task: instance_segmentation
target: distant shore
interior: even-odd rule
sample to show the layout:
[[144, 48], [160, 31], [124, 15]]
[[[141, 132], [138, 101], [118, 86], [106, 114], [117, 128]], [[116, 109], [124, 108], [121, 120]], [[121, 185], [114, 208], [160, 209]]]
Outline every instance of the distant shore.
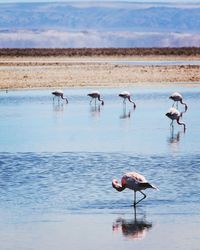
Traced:
[[[62, 50], [58, 49], [21, 49], [0, 49], [0, 89], [36, 88], [53, 88], [76, 87], [119, 87], [162, 84], [168, 84], [178, 82], [187, 84], [196, 83], [200, 83], [200, 65], [191, 65], [195, 61], [200, 61], [200, 48], [192, 48], [183, 50], [173, 49], [168, 50], [160, 49], [154, 50], [148, 49], [144, 50], [136, 49], [101, 49], [66, 49]], [[183, 61], [192, 62], [185, 65], [153, 65], [128, 64], [129, 61], [139, 62], [160, 61]]]
[[4, 56], [13, 57], [29, 56], [34, 57], [46, 57], [53, 56], [60, 57], [58, 56], [65, 57], [83, 57], [96, 56], [100, 57], [105, 56], [116, 56], [114, 57], [123, 56], [200, 56], [200, 47], [189, 47], [171, 48], [168, 47], [164, 48], [54, 48], [56, 49], [50, 48], [0, 48], [0, 57]]

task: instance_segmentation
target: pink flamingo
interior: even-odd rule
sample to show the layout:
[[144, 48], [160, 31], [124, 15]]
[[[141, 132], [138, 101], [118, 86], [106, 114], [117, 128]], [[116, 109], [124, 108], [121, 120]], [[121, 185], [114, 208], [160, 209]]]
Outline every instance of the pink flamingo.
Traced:
[[[113, 188], [120, 192], [127, 188], [133, 190], [134, 192], [134, 207], [140, 202], [144, 199], [146, 198], [146, 194], [141, 191], [146, 189], [149, 188], [157, 189], [156, 187], [148, 182], [144, 176], [138, 173], [134, 172], [130, 172], [128, 173], [124, 174], [121, 180], [121, 184], [115, 179], [113, 179], [112, 184]], [[143, 198], [137, 201], [136, 200], [136, 192], [139, 191], [143, 196]]]
[[104, 101], [102, 100], [100, 96], [100, 92], [98, 91], [94, 91], [88, 94], [88, 96], [90, 96], [92, 98], [90, 102], [91, 105], [92, 100], [95, 99], [95, 106], [96, 104], [96, 99], [99, 99], [97, 100], [101, 102], [101, 105], [104, 105]]
[[135, 102], [131, 100], [131, 96], [129, 92], [125, 91], [122, 92], [118, 95], [124, 99], [123, 101], [124, 105], [126, 103], [126, 99], [130, 100], [128, 101], [132, 103], [133, 103], [134, 108], [136, 108], [136, 106]]
[[64, 100], [66, 100], [66, 103], [68, 103], [68, 100], [65, 96], [64, 98], [64, 94], [62, 90], [56, 90], [53, 92], [52, 93], [54, 96], [55, 98], [55, 96]]
[[175, 93], [171, 93], [173, 94], [168, 98], [171, 99], [174, 101], [173, 106], [173, 108], [176, 102], [177, 106], [176, 104], [177, 107], [178, 109], [178, 102], [179, 102], [185, 106], [185, 112], [188, 108], [188, 107], [186, 103], [184, 101], [183, 103], [183, 98], [181, 94], [177, 92], [173, 92]]
[[182, 122], [180, 122], [180, 119], [182, 115], [177, 109], [172, 107], [173, 108], [168, 109], [170, 110], [166, 113], [166, 116], [172, 120], [171, 124], [169, 125], [173, 127], [173, 121], [176, 120], [177, 122], [177, 124], [182, 125], [183, 125], [184, 129], [184, 132], [186, 128], [186, 124]]

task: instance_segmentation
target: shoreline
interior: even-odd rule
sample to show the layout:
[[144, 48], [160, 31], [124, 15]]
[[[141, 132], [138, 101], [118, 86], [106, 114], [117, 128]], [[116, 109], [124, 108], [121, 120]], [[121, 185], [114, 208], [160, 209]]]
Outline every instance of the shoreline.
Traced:
[[[170, 55], [170, 56], [93, 56], [70, 57], [64, 56], [59, 57], [55, 56], [43, 57], [44, 56], [33, 57], [29, 56], [13, 57], [10, 56], [0, 57], [0, 89], [29, 89], [46, 88], [91, 87], [124, 87], [145, 86], [168, 85], [175, 83], [194, 85], [200, 83], [200, 64], [198, 65], [189, 64], [191, 62], [200, 61], [200, 56], [174, 56]], [[153, 62], [154, 61], [160, 62], [167, 61], [187, 61], [188, 64], [163, 65], [149, 64], [149, 62]], [[132, 62], [130, 61], [148, 63], [144, 65], [124, 63], [122, 62]]]

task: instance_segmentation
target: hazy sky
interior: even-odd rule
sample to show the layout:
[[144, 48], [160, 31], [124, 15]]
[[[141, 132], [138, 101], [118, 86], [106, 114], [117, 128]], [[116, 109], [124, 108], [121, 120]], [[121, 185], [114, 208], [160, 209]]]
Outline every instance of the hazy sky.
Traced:
[[[99, 2], [101, 1], [93, 0], [88, 1], [86, 0], [0, 0], [0, 3], [8, 3], [25, 2], [80, 2], [78, 1], [85, 2]], [[125, 2], [158, 2], [163, 3], [167, 2], [174, 3], [185, 3], [200, 2], [200, 0], [131, 0], [120, 0], [118, 1]], [[108, 0], [101, 0], [107, 2]], [[115, 0], [110, 0], [108, 1], [117, 1]]]

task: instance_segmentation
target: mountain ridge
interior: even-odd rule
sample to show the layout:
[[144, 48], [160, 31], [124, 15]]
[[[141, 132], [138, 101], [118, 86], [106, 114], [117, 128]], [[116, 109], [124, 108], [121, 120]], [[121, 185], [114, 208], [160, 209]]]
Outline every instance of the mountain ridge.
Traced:
[[[49, 47], [109, 47], [123, 47], [140, 46], [144, 47], [165, 46], [200, 46], [199, 38], [200, 36], [200, 4], [184, 4], [132, 3], [112, 2], [86, 3], [80, 2], [72, 3], [68, 2], [64, 3], [13, 3], [1, 4], [0, 13], [1, 18], [0, 23], [0, 47], [11, 47], [15, 46], [20, 47], [28, 47], [32, 46], [36, 47], [45, 46], [45, 43]], [[40, 33], [41, 38], [39, 41], [38, 33]], [[57, 35], [58, 41], [54, 41]]]

